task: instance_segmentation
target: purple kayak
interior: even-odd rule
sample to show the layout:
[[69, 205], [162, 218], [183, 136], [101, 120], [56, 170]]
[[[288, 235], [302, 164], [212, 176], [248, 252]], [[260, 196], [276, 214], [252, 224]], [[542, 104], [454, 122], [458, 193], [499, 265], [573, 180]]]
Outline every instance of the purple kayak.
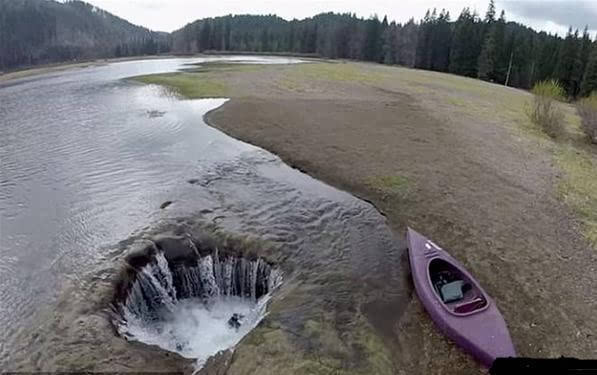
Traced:
[[407, 238], [411, 271], [416, 291], [425, 308], [440, 330], [487, 367], [491, 367], [494, 360], [499, 357], [515, 357], [516, 353], [508, 330], [504, 320], [495, 303], [486, 293], [472, 276], [453, 258], [444, 250], [425, 237], [408, 227]]

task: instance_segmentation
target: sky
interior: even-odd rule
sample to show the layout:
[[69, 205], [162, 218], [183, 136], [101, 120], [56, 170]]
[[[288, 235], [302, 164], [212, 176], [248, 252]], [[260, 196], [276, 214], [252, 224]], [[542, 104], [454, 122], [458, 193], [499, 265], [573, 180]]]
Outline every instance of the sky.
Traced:
[[[350, 12], [366, 18], [376, 13], [380, 18], [387, 14], [389, 21], [405, 22], [413, 16], [417, 21], [423, 17], [427, 9], [433, 8], [449, 10], [454, 21], [464, 7], [469, 7], [483, 16], [490, 0], [329, 0], [325, 1], [319, 0], [86, 0], [87, 2], [104, 9], [135, 24], [144, 26], [157, 31], [173, 31], [197, 19], [232, 14], [275, 14], [286, 19], [309, 17], [322, 12]], [[597, 0], [495, 0], [498, 13], [504, 8], [507, 21], [516, 21], [527, 25], [535, 29], [564, 35], [570, 26], [582, 30], [587, 24], [593, 37], [597, 31]]]

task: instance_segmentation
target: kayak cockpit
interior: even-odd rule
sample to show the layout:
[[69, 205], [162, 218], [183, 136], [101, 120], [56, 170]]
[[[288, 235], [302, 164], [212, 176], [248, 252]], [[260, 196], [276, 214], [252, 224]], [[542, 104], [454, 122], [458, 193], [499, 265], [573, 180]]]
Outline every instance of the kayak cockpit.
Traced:
[[462, 272], [456, 267], [450, 263], [440, 258], [430, 260], [428, 268], [430, 282], [437, 298], [448, 311], [456, 315], [470, 315], [483, 310], [487, 307], [488, 303], [483, 291]]

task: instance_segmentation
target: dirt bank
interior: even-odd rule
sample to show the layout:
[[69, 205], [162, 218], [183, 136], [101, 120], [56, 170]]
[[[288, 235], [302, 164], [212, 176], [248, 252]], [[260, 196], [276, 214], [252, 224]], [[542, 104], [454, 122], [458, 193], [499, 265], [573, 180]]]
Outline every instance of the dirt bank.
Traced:
[[[530, 96], [521, 91], [455, 76], [368, 64], [346, 63], [333, 64], [318, 63], [298, 66], [272, 66], [234, 71], [200, 73], [225, 85], [232, 100], [206, 117], [209, 123], [235, 137], [270, 150], [292, 165], [317, 178], [369, 200], [385, 213], [395, 234], [402, 235], [407, 224], [430, 236], [464, 263], [496, 300], [510, 328], [513, 339], [521, 355], [537, 357], [557, 356], [594, 357], [597, 352], [597, 299], [593, 297], [597, 282], [597, 262], [595, 250], [590, 242], [592, 217], [582, 217], [573, 197], [583, 192], [566, 162], [557, 156], [575, 146], [557, 144], [537, 133], [524, 117], [524, 104]], [[413, 293], [405, 315], [400, 320], [387, 311], [376, 311], [374, 324], [385, 341], [397, 349], [392, 365], [397, 373], [411, 374], [450, 373], [480, 373], [476, 364], [436, 331]], [[575, 154], [589, 161], [581, 175], [591, 176], [597, 165], [596, 153], [582, 145], [572, 149]], [[577, 120], [571, 108], [565, 107], [567, 118], [575, 128]], [[246, 360], [241, 347], [236, 360]]]

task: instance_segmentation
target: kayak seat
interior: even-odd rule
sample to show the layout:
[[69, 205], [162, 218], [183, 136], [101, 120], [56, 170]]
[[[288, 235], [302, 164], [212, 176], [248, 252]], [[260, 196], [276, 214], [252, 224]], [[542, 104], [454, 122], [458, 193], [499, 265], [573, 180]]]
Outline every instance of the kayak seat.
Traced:
[[465, 287], [467, 284], [462, 280], [456, 280], [445, 284], [440, 287], [440, 295], [444, 303], [448, 303], [458, 301], [464, 298]]

